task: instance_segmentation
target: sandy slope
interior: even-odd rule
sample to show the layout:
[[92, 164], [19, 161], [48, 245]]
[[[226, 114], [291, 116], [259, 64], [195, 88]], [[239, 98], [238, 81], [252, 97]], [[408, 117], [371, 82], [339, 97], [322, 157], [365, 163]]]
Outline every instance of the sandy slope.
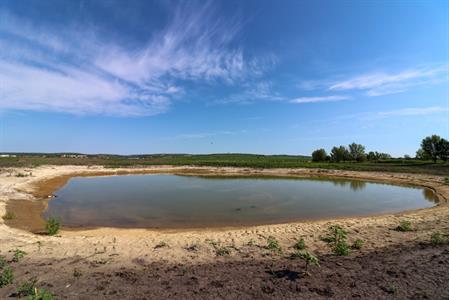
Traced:
[[[449, 233], [449, 207], [446, 202], [449, 197], [449, 186], [445, 185], [442, 177], [421, 175], [303, 169], [274, 169], [264, 170], [229, 168], [159, 167], [140, 169], [106, 169], [99, 167], [57, 166], [46, 166], [28, 170], [20, 169], [3, 170], [0, 176], [0, 216], [5, 213], [6, 205], [12, 199], [21, 199], [38, 203], [44, 205], [46, 201], [36, 200], [49, 194], [73, 175], [111, 175], [115, 174], [167, 172], [189, 174], [219, 174], [223, 175], [252, 174], [260, 174], [304, 177], [311, 176], [334, 176], [403, 184], [410, 184], [428, 187], [435, 190], [440, 200], [440, 205], [433, 208], [382, 216], [339, 219], [242, 228], [160, 231], [155, 230], [100, 228], [91, 230], [63, 231], [57, 236], [51, 237], [33, 234], [27, 231], [7, 226], [0, 218], [0, 255], [11, 257], [11, 250], [19, 248], [28, 253], [23, 262], [23, 266], [17, 266], [18, 271], [25, 265], [34, 265], [33, 274], [46, 278], [43, 283], [48, 284], [50, 270], [62, 278], [73, 278], [73, 269], [79, 269], [84, 273], [96, 272], [91, 266], [100, 266], [105, 270], [114, 271], [126, 269], [145, 269], [148, 264], [159, 264], [184, 266], [197, 266], [214, 263], [235, 264], [239, 263], [246, 265], [250, 262], [280, 261], [283, 257], [271, 253], [264, 248], [267, 237], [271, 235], [277, 238], [284, 250], [283, 255], [292, 252], [291, 246], [302, 236], [305, 240], [310, 251], [321, 257], [329, 256], [330, 248], [320, 239], [330, 224], [340, 224], [348, 230], [350, 243], [357, 238], [365, 239], [366, 243], [363, 251], [356, 251], [352, 256], [366, 256], [377, 251], [428, 241], [431, 233], [437, 230]], [[392, 230], [403, 218], [411, 221], [417, 231], [404, 233]], [[228, 247], [232, 253], [227, 257], [217, 257], [215, 249], [222, 246]], [[0, 290], [0, 297], [12, 292], [14, 287]], [[13, 176], [17, 173], [32, 173], [32, 176], [24, 177]], [[169, 246], [155, 249], [156, 245], [163, 241]], [[26, 279], [28, 273], [22, 272], [19, 278]], [[59, 291], [63, 287], [49, 287]], [[41, 271], [35, 266], [44, 265]], [[97, 295], [105, 294], [100, 290]], [[194, 250], [187, 248], [194, 245]]]

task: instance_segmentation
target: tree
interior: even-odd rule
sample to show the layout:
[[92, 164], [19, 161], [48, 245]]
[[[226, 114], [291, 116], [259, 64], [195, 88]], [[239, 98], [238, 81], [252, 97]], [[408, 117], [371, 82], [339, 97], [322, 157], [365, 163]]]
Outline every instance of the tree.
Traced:
[[312, 161], [317, 162], [321, 162], [326, 161], [327, 154], [325, 150], [323, 149], [320, 149], [313, 151], [312, 156]]
[[449, 158], [449, 141], [448, 141], [443, 138], [441, 138], [437, 148], [438, 155], [440, 159], [446, 162]]
[[439, 150], [441, 141], [441, 137], [436, 135], [432, 135], [432, 136], [424, 138], [421, 143], [421, 148], [428, 158], [432, 159], [435, 164], [439, 156]]
[[348, 150], [347, 150], [345, 146], [341, 146], [339, 147], [333, 147], [330, 154], [331, 158], [332, 161], [339, 162], [349, 160], [350, 155]]
[[356, 161], [359, 162], [366, 160], [365, 148], [364, 146], [360, 144], [353, 143], [349, 145], [349, 150], [351, 159]]
[[421, 160], [427, 160], [431, 158], [427, 155], [428, 154], [424, 152], [423, 149], [419, 149], [416, 152], [416, 154], [415, 158]]

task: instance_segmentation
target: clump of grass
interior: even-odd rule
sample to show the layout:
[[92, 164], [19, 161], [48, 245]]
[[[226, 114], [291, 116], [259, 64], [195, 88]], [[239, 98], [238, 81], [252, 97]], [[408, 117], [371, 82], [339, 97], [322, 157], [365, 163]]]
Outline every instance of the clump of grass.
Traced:
[[299, 250], [303, 250], [307, 247], [306, 246], [305, 242], [303, 238], [300, 239], [300, 240], [296, 242], [293, 246], [294, 249]]
[[216, 247], [215, 250], [217, 256], [229, 256], [230, 254], [230, 250], [226, 247], [222, 246], [220, 247]]
[[397, 231], [404, 232], [408, 232], [413, 231], [412, 225], [410, 221], [408, 220], [402, 220], [399, 225], [394, 229]]
[[271, 251], [274, 252], [282, 252], [282, 249], [279, 243], [275, 237], [271, 236], [270, 235], [267, 239], [267, 244], [266, 248]]
[[60, 228], [60, 223], [57, 219], [53, 218], [49, 218], [46, 223], [45, 228], [45, 232], [46, 230], [47, 235], [54, 235], [58, 233]]
[[6, 267], [5, 266], [0, 274], [0, 288], [2, 288], [12, 283], [13, 283], [14, 277], [13, 271], [12, 271], [11, 267], [7, 266]]
[[364, 241], [360, 239], [356, 239], [352, 245], [351, 247], [354, 249], [360, 250], [360, 248], [361, 250], [365, 242]]
[[7, 264], [6, 259], [4, 256], [0, 255], [0, 270], [4, 268]]
[[326, 236], [321, 238], [322, 240], [326, 242], [332, 246], [332, 251], [337, 255], [342, 256], [346, 256], [350, 254], [350, 250], [346, 240], [347, 240], [347, 233], [341, 226], [337, 225], [333, 225], [328, 228], [329, 234]]
[[22, 297], [31, 296], [34, 294], [35, 286], [37, 282], [37, 278], [33, 278], [29, 281], [25, 281], [27, 282], [22, 283], [17, 292], [18, 297]]
[[154, 245], [154, 249], [164, 248], [169, 246], [168, 243], [167, 243], [164, 241], [160, 241], [155, 247]]
[[53, 294], [50, 292], [44, 289], [42, 289], [34, 288], [33, 294], [27, 298], [29, 299], [27, 300], [52, 300], [53, 298]]
[[434, 232], [431, 236], [431, 244], [434, 246], [442, 245], [446, 243], [447, 241], [447, 239], [439, 232]]
[[7, 212], [2, 218], [4, 218], [2, 219], [6, 221], [8, 220], [12, 220], [16, 218], [16, 217], [15, 213], [11, 212]]
[[23, 258], [27, 253], [24, 251], [19, 249], [15, 249], [17, 250], [14, 250], [14, 252], [12, 260], [14, 262], [19, 262], [19, 260]]

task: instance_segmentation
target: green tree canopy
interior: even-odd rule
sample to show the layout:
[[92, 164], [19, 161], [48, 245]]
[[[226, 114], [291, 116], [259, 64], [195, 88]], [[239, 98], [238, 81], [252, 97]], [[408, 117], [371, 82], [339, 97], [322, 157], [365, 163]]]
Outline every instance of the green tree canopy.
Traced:
[[313, 151], [312, 156], [312, 161], [317, 162], [321, 162], [326, 161], [327, 155], [326, 151], [323, 149], [320, 149]]
[[366, 160], [365, 148], [364, 146], [360, 144], [353, 143], [349, 145], [349, 149], [350, 157], [351, 159], [360, 162]]
[[440, 152], [439, 150], [441, 141], [441, 137], [437, 135], [433, 135], [423, 139], [421, 143], [421, 148], [424, 154], [429, 158], [436, 162], [439, 156]]
[[331, 160], [337, 162], [346, 161], [350, 159], [350, 155], [349, 152], [345, 146], [341, 146], [337, 147], [334, 147], [332, 148], [330, 156], [331, 156]]

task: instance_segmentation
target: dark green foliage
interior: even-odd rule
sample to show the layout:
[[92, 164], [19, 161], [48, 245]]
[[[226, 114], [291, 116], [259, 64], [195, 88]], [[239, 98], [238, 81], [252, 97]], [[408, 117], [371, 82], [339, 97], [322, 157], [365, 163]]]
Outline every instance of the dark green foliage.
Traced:
[[48, 235], [54, 235], [58, 233], [60, 228], [60, 223], [57, 219], [53, 218], [49, 218], [46, 223], [45, 228], [45, 230]]
[[364, 146], [360, 144], [353, 143], [349, 145], [349, 149], [350, 159], [354, 161], [361, 162], [365, 161], [366, 159], [365, 148]]
[[297, 250], [302, 250], [306, 248], [305, 242], [303, 238], [302, 238], [294, 244], [293, 248]]
[[387, 160], [391, 159], [391, 155], [390, 155], [386, 153], [380, 153], [376, 151], [374, 152], [372, 151], [368, 153], [367, 158], [368, 161], [374, 161]]
[[13, 283], [14, 277], [13, 271], [12, 271], [11, 267], [7, 266], [6, 267], [5, 266], [0, 274], [0, 288], [2, 288], [12, 283]]
[[444, 161], [447, 161], [449, 157], [449, 142], [437, 135], [433, 135], [423, 139], [421, 143], [421, 148], [417, 153], [417, 157], [419, 156], [424, 159], [431, 159], [436, 163], [438, 158]]
[[339, 240], [341, 241], [337, 242], [333, 248], [333, 251], [336, 255], [341, 256], [347, 256], [350, 254], [350, 250], [348, 245], [346, 241], [344, 240]]
[[340, 146], [338, 147], [334, 147], [332, 148], [330, 156], [332, 161], [335, 162], [339, 162], [346, 161], [350, 160], [350, 154], [346, 147], [344, 146]]
[[413, 229], [410, 221], [408, 220], [402, 220], [399, 225], [395, 228], [396, 231], [405, 232], [413, 231]]
[[274, 252], [282, 252], [282, 249], [275, 237], [271, 236], [270, 235], [267, 239], [267, 244], [266, 248], [271, 251]]
[[312, 161], [315, 162], [322, 162], [326, 161], [327, 157], [327, 154], [325, 150], [323, 149], [319, 149], [314, 151], [313, 150], [312, 157]]

